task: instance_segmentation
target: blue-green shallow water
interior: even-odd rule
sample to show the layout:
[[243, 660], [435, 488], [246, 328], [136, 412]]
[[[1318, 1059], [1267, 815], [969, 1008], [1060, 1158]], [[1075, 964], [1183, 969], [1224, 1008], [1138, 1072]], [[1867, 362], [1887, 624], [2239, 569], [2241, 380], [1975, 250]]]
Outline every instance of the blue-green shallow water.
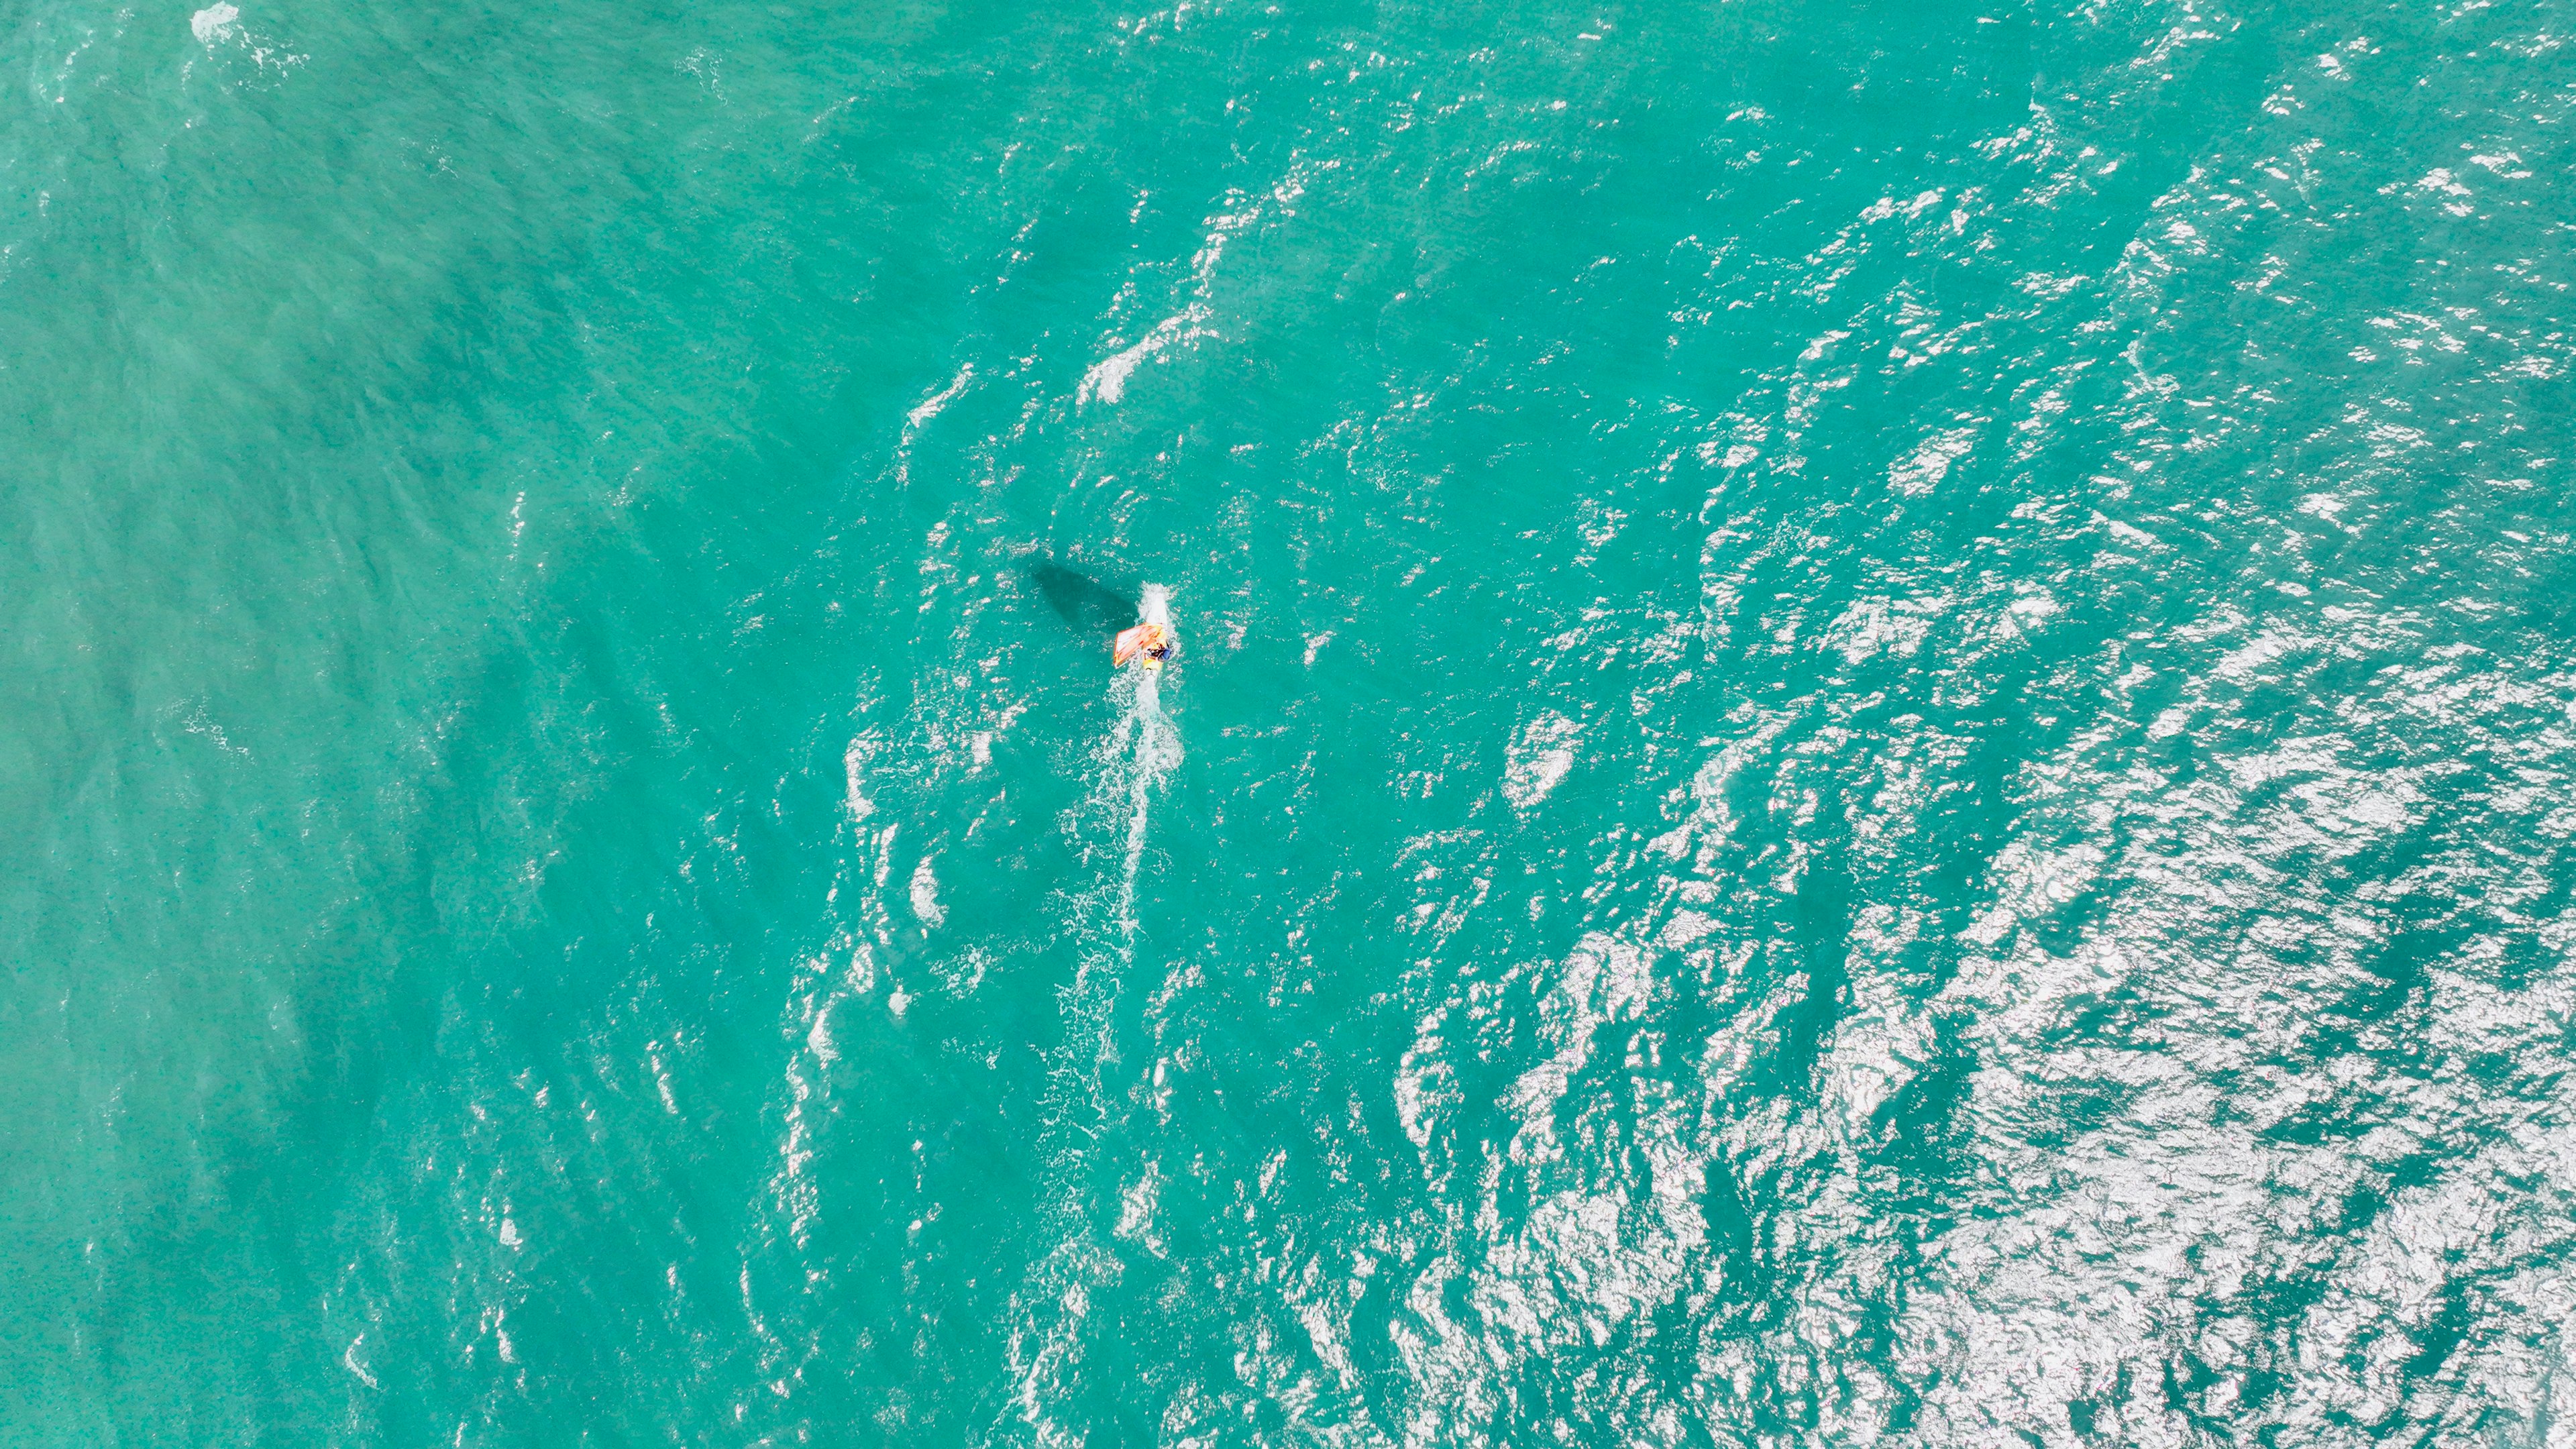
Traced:
[[[1572, 6], [424, 6], [32, 0], [8, 11], [0, 145], [0, 810], [0, 1442], [12, 1445], [2564, 1445], [2576, 1442], [2575, 719], [2566, 5]], [[1105, 659], [1144, 582], [1168, 584], [1185, 649], [1151, 708]]]

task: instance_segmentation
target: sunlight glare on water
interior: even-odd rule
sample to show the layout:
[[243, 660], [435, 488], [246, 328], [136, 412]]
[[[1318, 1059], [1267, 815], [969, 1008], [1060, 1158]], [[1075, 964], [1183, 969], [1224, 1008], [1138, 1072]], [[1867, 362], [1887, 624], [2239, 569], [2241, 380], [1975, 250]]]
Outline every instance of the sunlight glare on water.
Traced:
[[[508, 1444], [2561, 1446], [2574, 1443], [2576, 709], [2563, 5], [2254, 8], [2159, 0], [1994, 11], [1875, 4], [1483, 9], [1342, 5], [358, 8], [308, 0], [152, 8], [37, 0], [2, 31], [19, 99], [0, 113], [0, 458], [9, 459], [0, 795], [8, 803], [0, 1441], [11, 1445]], [[1168, 668], [1113, 668], [1111, 640], [1142, 619], [1173, 625]]]

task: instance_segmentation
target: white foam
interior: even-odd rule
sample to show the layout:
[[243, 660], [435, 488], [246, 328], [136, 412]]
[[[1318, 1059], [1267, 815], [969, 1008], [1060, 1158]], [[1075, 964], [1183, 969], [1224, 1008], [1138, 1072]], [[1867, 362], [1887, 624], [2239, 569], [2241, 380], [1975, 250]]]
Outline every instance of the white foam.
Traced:
[[899, 481], [909, 482], [909, 466], [914, 443], [921, 430], [941, 413], [947, 405], [967, 389], [974, 378], [973, 364], [969, 363], [961, 366], [947, 387], [910, 409], [896, 449], [895, 466]]
[[1957, 428], [1937, 434], [1920, 445], [1912, 455], [1891, 466], [1888, 477], [1890, 490], [1906, 496], [1922, 496], [1930, 493], [1944, 479], [1952, 464], [1972, 450], [1976, 436], [1972, 428]]
[[909, 881], [908, 894], [911, 907], [917, 919], [928, 929], [937, 931], [945, 922], [945, 912], [937, 900], [938, 885], [932, 858], [925, 855], [917, 865]]
[[876, 741], [873, 732], [863, 731], [851, 739], [845, 751], [844, 761], [845, 769], [846, 802], [854, 820], [865, 821], [873, 812], [874, 806], [864, 791], [866, 767], [873, 754]]
[[973, 377], [973, 365], [964, 364], [945, 389], [925, 400], [907, 413], [907, 430], [916, 431], [937, 416], [945, 406], [965, 389]]
[[[1117, 1264], [1090, 1218], [1095, 1191], [1118, 1193], [1117, 1236], [1160, 1254], [1157, 1205], [1162, 1177], [1149, 1163], [1143, 1179], [1111, 1189], [1095, 1143], [1116, 1109], [1105, 1072], [1119, 1057], [1115, 1036], [1120, 989], [1136, 967], [1141, 875], [1154, 795], [1182, 758], [1178, 733], [1159, 705], [1158, 673], [1120, 669], [1108, 684], [1119, 722], [1092, 754], [1095, 772], [1086, 815], [1095, 828], [1124, 825], [1124, 852], [1116, 875], [1076, 902], [1075, 929], [1085, 937], [1072, 982], [1060, 998], [1067, 1021], [1046, 1113], [1053, 1146], [1048, 1167], [1050, 1232], [1060, 1238], [1011, 1297], [1007, 1353], [1015, 1414], [1043, 1445], [1081, 1442], [1054, 1419], [1054, 1405], [1077, 1391], [1092, 1290], [1115, 1280]], [[1169, 623], [1168, 588], [1149, 584], [1140, 603], [1140, 622]]]
[[1950, 606], [1950, 599], [1945, 596], [1900, 600], [1875, 595], [1854, 602], [1828, 626], [1820, 642], [1841, 651], [1847, 663], [1858, 665], [1884, 650], [1899, 656], [1913, 656], [1929, 636], [1934, 622]]
[[201, 44], [212, 45], [238, 21], [241, 13], [237, 7], [222, 0], [217, 3], [194, 13], [190, 22], [192, 33]]
[[1560, 712], [1546, 711], [1526, 726], [1507, 754], [1503, 793], [1515, 809], [1526, 813], [1547, 796], [1571, 769], [1581, 726]]
[[359, 1356], [359, 1351], [364, 1342], [365, 1334], [360, 1332], [349, 1344], [344, 1352], [342, 1363], [347, 1369], [370, 1388], [381, 1388], [379, 1382]]
[[1202, 304], [1194, 304], [1164, 320], [1147, 336], [1091, 366], [1076, 390], [1077, 406], [1096, 400], [1107, 405], [1120, 402], [1128, 379], [1140, 363], [1173, 344], [1213, 334], [1204, 326], [1209, 310]]

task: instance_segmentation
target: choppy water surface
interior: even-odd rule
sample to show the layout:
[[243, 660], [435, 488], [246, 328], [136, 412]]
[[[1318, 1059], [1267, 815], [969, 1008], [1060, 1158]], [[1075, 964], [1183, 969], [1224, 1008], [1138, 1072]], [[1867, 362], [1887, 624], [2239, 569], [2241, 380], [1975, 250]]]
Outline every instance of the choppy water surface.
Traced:
[[[1, 29], [16, 89], [0, 115], [0, 601], [7, 991], [0, 993], [0, 1441], [12, 1444], [2564, 1445], [2576, 1431], [2576, 956], [2568, 197], [2566, 5], [1624, 6], [372, 5], [31, 0]], [[1105, 664], [1146, 583], [1167, 586], [1183, 650], [1152, 690]]]

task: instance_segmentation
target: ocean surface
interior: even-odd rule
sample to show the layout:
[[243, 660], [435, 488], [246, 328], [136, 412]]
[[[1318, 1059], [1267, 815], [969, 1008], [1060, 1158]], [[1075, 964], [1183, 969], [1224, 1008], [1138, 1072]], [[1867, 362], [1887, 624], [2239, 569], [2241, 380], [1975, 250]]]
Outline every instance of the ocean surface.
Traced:
[[[925, 4], [20, 0], [0, 14], [0, 560], [0, 1446], [269, 1446], [2571, 1446], [2576, 1431], [2576, 438], [2567, 373], [2576, 354], [2576, 10], [2567, 0], [1525, 3]], [[1108, 662], [1150, 584], [1167, 590], [1181, 651], [1151, 683]]]

